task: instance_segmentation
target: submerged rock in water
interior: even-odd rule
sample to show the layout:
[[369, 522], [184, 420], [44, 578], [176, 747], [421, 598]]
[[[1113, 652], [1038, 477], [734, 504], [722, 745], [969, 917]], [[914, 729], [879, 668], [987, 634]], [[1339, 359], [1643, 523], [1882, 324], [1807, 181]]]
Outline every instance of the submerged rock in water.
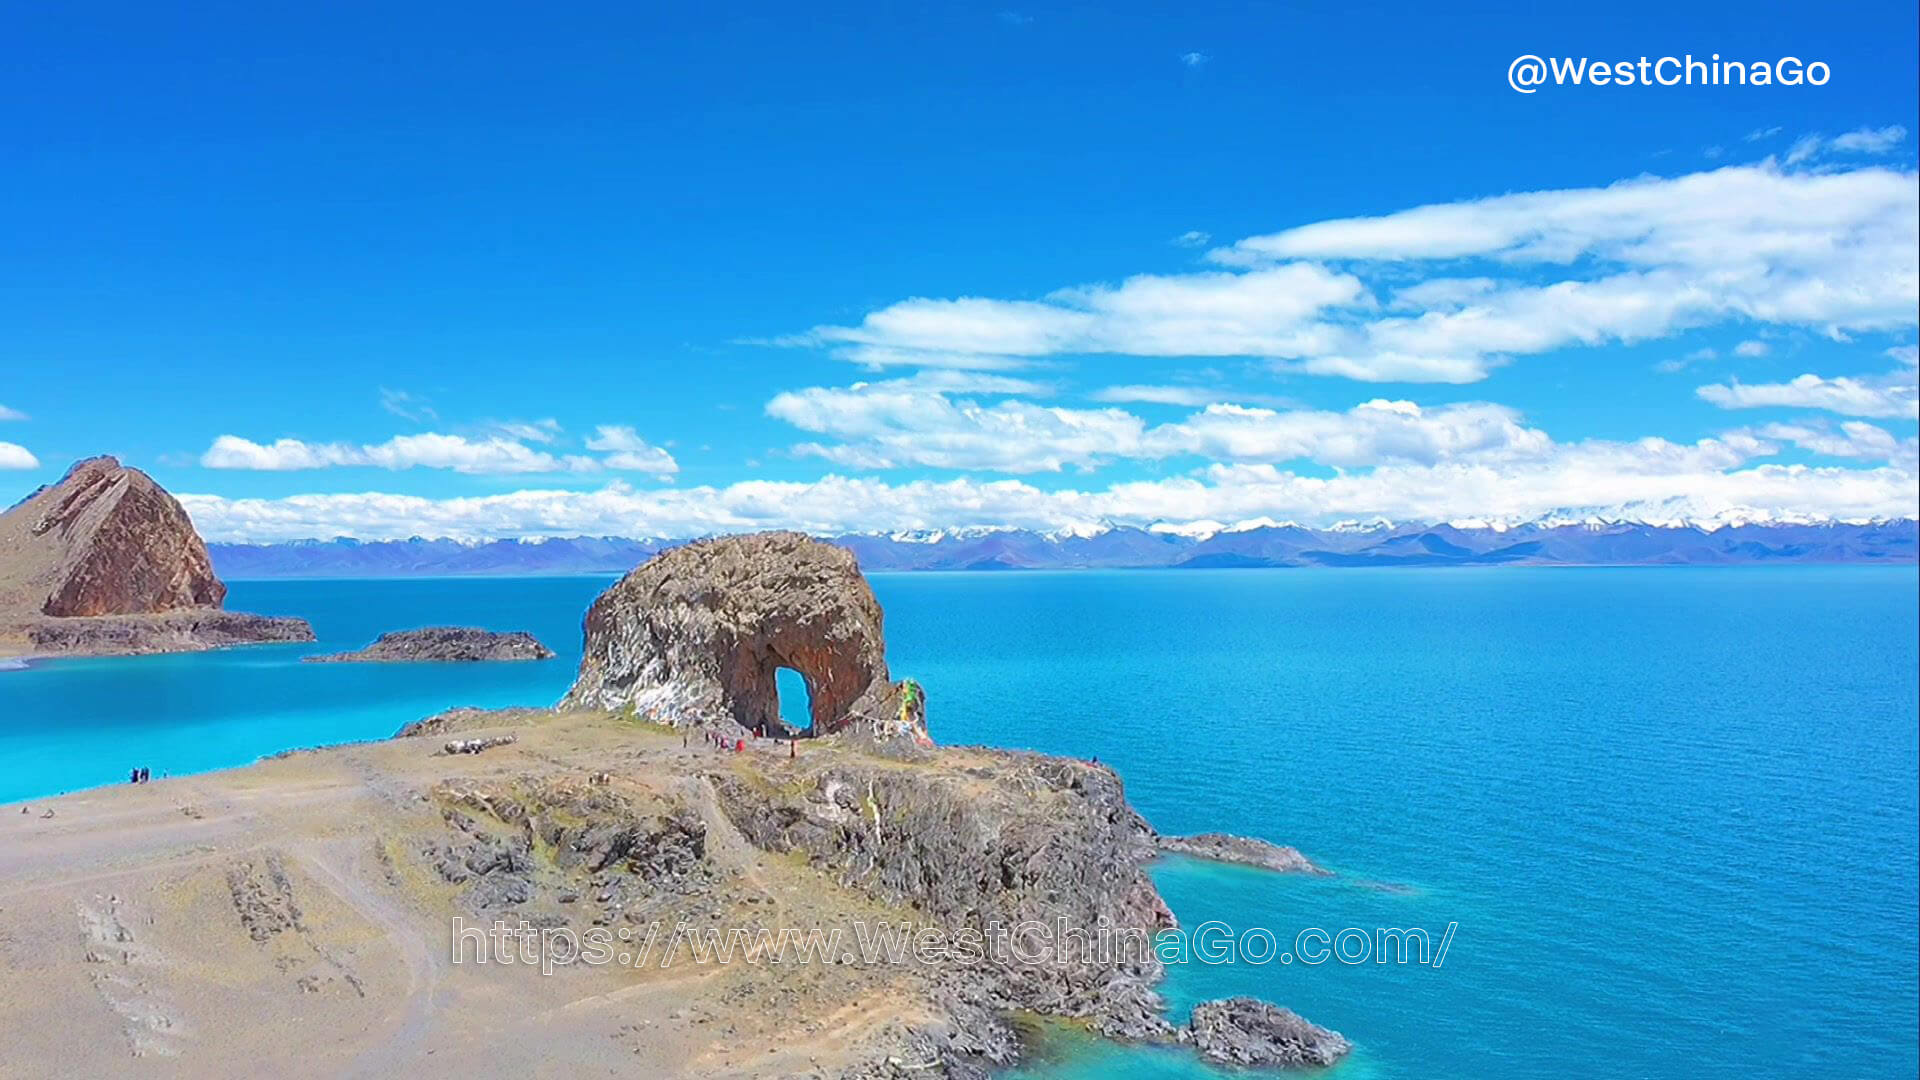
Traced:
[[638, 711], [677, 725], [733, 726], [752, 732], [783, 732], [775, 672], [784, 666], [803, 676], [811, 700], [813, 734], [826, 734], [854, 727], [885, 735], [925, 736], [924, 696], [915, 683], [893, 683], [887, 669], [881, 609], [851, 552], [793, 532], [771, 532], [701, 541], [660, 554], [629, 574], [595, 600], [586, 617], [584, 654], [579, 674], [561, 707]]
[[1323, 1066], [1332, 1064], [1351, 1050], [1350, 1042], [1337, 1032], [1315, 1025], [1289, 1010], [1247, 996], [1205, 1002], [1194, 1007], [1188, 1030], [1183, 1035], [1207, 1060], [1239, 1066]]
[[506, 661], [535, 661], [553, 658], [556, 654], [525, 631], [501, 632], [465, 627], [432, 627], [383, 634], [372, 644], [360, 650], [304, 658], [309, 662]]
[[1206, 833], [1184, 836], [1159, 836], [1156, 841], [1160, 850], [1216, 861], [1242, 864], [1276, 871], [1328, 875], [1332, 873], [1316, 865], [1294, 847], [1273, 844], [1259, 839], [1220, 833]]

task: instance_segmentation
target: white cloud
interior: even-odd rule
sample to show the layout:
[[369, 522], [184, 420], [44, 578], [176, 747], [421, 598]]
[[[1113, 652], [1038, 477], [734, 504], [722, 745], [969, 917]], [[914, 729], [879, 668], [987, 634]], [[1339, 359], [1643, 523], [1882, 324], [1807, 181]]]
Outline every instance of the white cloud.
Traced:
[[1755, 340], [1742, 341], [1733, 347], [1733, 354], [1738, 357], [1749, 358], [1755, 358], [1767, 355], [1771, 349], [1766, 342]]
[[1043, 301], [999, 300], [973, 297], [950, 300], [915, 298], [872, 312], [856, 327], [822, 326], [788, 343], [826, 344], [844, 359], [872, 366], [907, 364], [926, 367], [1005, 368], [1046, 356], [1074, 353], [1112, 353], [1160, 356], [1292, 356], [1325, 350], [1329, 333], [1315, 318], [1332, 306], [1368, 306], [1371, 302], [1358, 278], [1310, 264], [1291, 264], [1243, 273], [1214, 271], [1179, 275], [1139, 275], [1117, 284], [1080, 286], [1057, 291]]
[[1825, 423], [1799, 424], [1776, 423], [1765, 425], [1752, 432], [1760, 438], [1788, 442], [1804, 450], [1831, 457], [1883, 461], [1914, 471], [1920, 442], [1913, 437], [1899, 439], [1882, 427], [1861, 421], [1845, 421], [1835, 428]]
[[507, 437], [521, 441], [545, 444], [551, 444], [559, 437], [563, 430], [558, 421], [552, 418], [548, 418], [535, 421], [502, 421], [491, 425], [492, 429]]
[[1915, 475], [1910, 467], [1823, 467], [1751, 463], [1748, 456], [1773, 449], [1754, 437], [1731, 437], [1688, 445], [1657, 440], [1577, 445], [1535, 460], [1500, 463], [1468, 461], [1392, 466], [1326, 477], [1302, 476], [1267, 464], [1215, 465], [1198, 473], [1091, 489], [1044, 489], [1016, 480], [887, 483], [874, 478], [826, 477], [810, 482], [746, 481], [723, 487], [639, 490], [617, 483], [597, 491], [536, 490], [441, 500], [373, 492], [247, 500], [189, 493], [180, 497], [204, 535], [217, 541], [262, 541], [343, 535], [374, 539], [427, 535], [468, 539], [530, 535], [693, 536], [780, 526], [826, 533], [984, 525], [1053, 529], [1092, 525], [1104, 520], [1135, 524], [1249, 520], [1263, 516], [1312, 524], [1379, 515], [1399, 520], [1526, 519], [1571, 506], [1680, 505], [1689, 515], [1706, 516], [1736, 508], [1849, 518], [1920, 515]]
[[437, 420], [437, 413], [425, 399], [402, 390], [381, 387], [379, 391], [381, 407], [386, 411], [401, 418], [416, 422], [429, 422]]
[[559, 457], [500, 436], [473, 440], [463, 436], [431, 433], [399, 436], [379, 444], [311, 443], [286, 437], [264, 445], [233, 435], [220, 435], [201, 457], [201, 465], [215, 469], [286, 471], [345, 466], [379, 467], [394, 470], [418, 467], [448, 469], [465, 474], [512, 474], [590, 471], [598, 466], [590, 459], [577, 456]]
[[1655, 364], [1654, 371], [1664, 374], [1677, 374], [1698, 363], [1714, 359], [1719, 355], [1713, 347], [1704, 347], [1695, 350], [1681, 357], [1664, 360]]
[[1179, 58], [1182, 64], [1190, 68], [1198, 68], [1209, 62], [1211, 57], [1206, 54], [1195, 51], [1191, 51], [1181, 54]]
[[0, 422], [9, 421], [24, 421], [30, 418], [27, 414], [18, 410], [10, 408], [0, 403]]
[[1843, 152], [1869, 154], [1883, 154], [1889, 152], [1906, 138], [1907, 130], [1897, 124], [1878, 129], [1863, 128], [1837, 136], [1828, 143], [1831, 149]]
[[1027, 379], [996, 374], [950, 369], [928, 369], [903, 377], [856, 385], [946, 392], [997, 395], [1046, 396], [1053, 392], [1052, 385]]
[[[794, 453], [861, 468], [927, 467], [1012, 473], [1055, 472], [1068, 468], [1092, 468], [1120, 459], [1155, 461], [1194, 456], [1214, 461], [1270, 463], [1305, 460], [1338, 467], [1361, 467], [1398, 462], [1430, 463], [1468, 457], [1536, 458], [1554, 447], [1545, 433], [1526, 427], [1516, 412], [1503, 406], [1475, 403], [1424, 408], [1410, 401], [1371, 400], [1345, 412], [1302, 409], [1278, 410], [1215, 402], [1177, 422], [1153, 425], [1126, 410], [1044, 407], [1016, 399], [985, 405], [936, 393], [901, 390], [883, 385], [784, 392], [768, 402], [767, 413], [807, 431], [836, 437], [840, 443], [802, 443]], [[1171, 402], [1179, 387], [1115, 388]]]
[[778, 394], [767, 404], [766, 413], [806, 431], [827, 434], [846, 441], [839, 444], [804, 443], [793, 452], [859, 468], [894, 468], [908, 465], [1021, 473], [1060, 470], [1069, 466], [1090, 466], [1128, 453], [1138, 447], [1146, 424], [1137, 417], [1118, 409], [1080, 410], [1040, 406], [1023, 400], [1007, 400], [991, 405], [949, 399], [945, 394], [875, 384], [848, 388], [811, 388]]
[[1176, 246], [1191, 248], [1203, 247], [1212, 241], [1211, 234], [1197, 230], [1190, 230], [1175, 238], [1173, 242]]
[[1811, 134], [1800, 137], [1791, 145], [1784, 162], [1792, 167], [1832, 153], [1879, 155], [1889, 153], [1906, 138], [1907, 132], [1903, 126], [1891, 125], [1881, 128], [1861, 128], [1829, 139], [1819, 134]]
[[1785, 163], [1789, 165], [1801, 164], [1815, 157], [1820, 151], [1823, 145], [1823, 138], [1818, 135], [1805, 135], [1796, 140], [1790, 148], [1785, 158]]
[[[1572, 346], [1640, 342], [1729, 321], [1809, 328], [1831, 336], [1911, 329], [1920, 303], [1920, 204], [1914, 172], [1875, 167], [1835, 171], [1785, 171], [1769, 162], [1668, 178], [1644, 177], [1600, 188], [1541, 191], [1421, 207], [1383, 216], [1324, 221], [1241, 241], [1209, 253], [1225, 269], [1060, 289], [1040, 299], [912, 298], [871, 312], [856, 326], [821, 326], [780, 344], [824, 346], [841, 358], [873, 367], [901, 365], [992, 370], [1074, 354], [1261, 358], [1279, 369], [1371, 381], [1472, 382], [1513, 358]], [[1447, 272], [1408, 283], [1407, 274], [1429, 267]], [[1459, 260], [1475, 260], [1474, 276], [1459, 276]], [[1382, 306], [1375, 292], [1390, 287], [1392, 303]]]
[[1555, 444], [1544, 432], [1526, 427], [1516, 412], [1503, 406], [1475, 403], [1424, 408], [1412, 402], [1374, 399], [1345, 412], [1317, 410], [1280, 411], [1216, 403], [1182, 421], [1153, 429], [1146, 434], [1146, 452], [1153, 456], [1197, 455], [1218, 462], [1280, 463], [1299, 459], [1342, 468], [1401, 463], [1433, 464], [1458, 459], [1530, 459], [1549, 454]]
[[1117, 404], [1137, 403], [1196, 407], [1232, 399], [1234, 395], [1222, 390], [1191, 386], [1130, 384], [1105, 387], [1089, 395], [1095, 401]]
[[1456, 309], [1495, 289], [1498, 285], [1491, 277], [1471, 278], [1434, 278], [1395, 291], [1391, 307], [1396, 310], [1413, 309]]
[[660, 477], [670, 476], [678, 472], [678, 464], [669, 452], [646, 441], [631, 426], [599, 425], [594, 437], [587, 440], [585, 445], [590, 450], [606, 453], [603, 463], [610, 469], [641, 472]]
[[1784, 129], [1780, 125], [1752, 130], [1742, 138], [1747, 142], [1755, 142], [1770, 138], [1781, 133]]
[[8, 442], [0, 442], [0, 469], [13, 470], [22, 470], [39, 468], [40, 461], [23, 446]]
[[1746, 383], [1710, 384], [1696, 389], [1697, 396], [1724, 409], [1760, 408], [1764, 407], [1816, 409], [1856, 417], [1915, 419], [1920, 416], [1920, 395], [1917, 391], [1915, 372], [1910, 368], [1881, 376], [1825, 377], [1807, 372], [1785, 383]]

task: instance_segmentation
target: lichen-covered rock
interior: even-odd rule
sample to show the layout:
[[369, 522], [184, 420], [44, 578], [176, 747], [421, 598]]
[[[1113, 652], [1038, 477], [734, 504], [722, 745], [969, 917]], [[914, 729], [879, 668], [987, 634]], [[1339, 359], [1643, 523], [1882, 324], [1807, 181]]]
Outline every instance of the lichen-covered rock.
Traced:
[[309, 662], [510, 661], [533, 661], [551, 659], [556, 654], [525, 631], [502, 632], [466, 627], [431, 627], [382, 634], [374, 643], [360, 650], [304, 658]]
[[782, 731], [774, 672], [784, 666], [804, 677], [811, 701], [813, 733], [826, 734], [858, 725], [870, 731], [924, 737], [924, 697], [912, 683], [892, 683], [886, 664], [881, 609], [851, 553], [798, 533], [772, 532], [700, 541], [659, 554], [596, 599], [586, 617], [584, 654], [577, 679], [561, 706], [618, 710], [630, 707], [669, 723], [732, 726], [751, 731]]
[[1350, 1042], [1340, 1034], [1314, 1024], [1288, 1010], [1247, 996], [1204, 1002], [1194, 1007], [1186, 1037], [1205, 1058], [1219, 1063], [1249, 1067], [1276, 1066], [1324, 1066], [1332, 1064], [1351, 1050]]

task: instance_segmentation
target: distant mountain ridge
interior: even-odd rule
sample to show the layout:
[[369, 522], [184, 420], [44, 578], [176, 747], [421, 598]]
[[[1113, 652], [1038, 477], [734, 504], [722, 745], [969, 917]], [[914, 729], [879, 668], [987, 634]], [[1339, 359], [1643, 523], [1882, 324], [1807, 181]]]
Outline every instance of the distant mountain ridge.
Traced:
[[[1727, 524], [1552, 519], [1523, 525], [1370, 523], [1314, 528], [1278, 522], [1196, 532], [1119, 525], [1048, 533], [1019, 529], [973, 529], [823, 537], [852, 551], [866, 571], [1103, 569], [1369, 566], [1894, 564], [1916, 562], [1915, 519], [1862, 522], [1749, 521]], [[270, 544], [210, 544], [214, 567], [226, 578], [375, 577], [623, 573], [683, 539], [576, 537], [480, 542], [416, 538], [401, 541], [309, 540]]]

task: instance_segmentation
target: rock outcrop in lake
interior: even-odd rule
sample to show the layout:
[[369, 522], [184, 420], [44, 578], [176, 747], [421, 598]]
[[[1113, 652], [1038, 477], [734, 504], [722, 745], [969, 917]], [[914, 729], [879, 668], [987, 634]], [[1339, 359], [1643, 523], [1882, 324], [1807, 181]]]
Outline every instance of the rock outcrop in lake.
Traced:
[[226, 589], [214, 573], [205, 546], [181, 505], [146, 474], [105, 456], [78, 461], [58, 483], [42, 488], [0, 516], [0, 648], [37, 652], [128, 653], [192, 650], [249, 642], [312, 640], [312, 631], [303, 620], [246, 615], [222, 611]]
[[1185, 836], [1159, 836], [1156, 843], [1160, 850], [1214, 861], [1240, 864], [1281, 872], [1331, 875], [1293, 847], [1276, 845], [1264, 840], [1221, 833], [1205, 833]]
[[554, 658], [555, 653], [525, 631], [500, 632], [468, 627], [431, 627], [383, 634], [375, 642], [360, 650], [304, 658], [309, 662], [401, 662], [422, 661], [465, 662], [492, 661], [536, 661]]
[[916, 684], [892, 682], [886, 663], [882, 611], [852, 553], [795, 532], [771, 532], [700, 541], [655, 556], [596, 599], [586, 617], [584, 654], [577, 679], [562, 707], [632, 710], [677, 726], [696, 725], [748, 731], [782, 731], [775, 670], [790, 667], [803, 677], [810, 697], [813, 734], [826, 734], [857, 726], [878, 735], [925, 738], [925, 699]]
[[1195, 1006], [1184, 1040], [1191, 1041], [1204, 1057], [1213, 1062], [1242, 1067], [1329, 1066], [1351, 1050], [1350, 1042], [1338, 1033], [1311, 1023], [1289, 1010], [1247, 996], [1205, 1002]]

